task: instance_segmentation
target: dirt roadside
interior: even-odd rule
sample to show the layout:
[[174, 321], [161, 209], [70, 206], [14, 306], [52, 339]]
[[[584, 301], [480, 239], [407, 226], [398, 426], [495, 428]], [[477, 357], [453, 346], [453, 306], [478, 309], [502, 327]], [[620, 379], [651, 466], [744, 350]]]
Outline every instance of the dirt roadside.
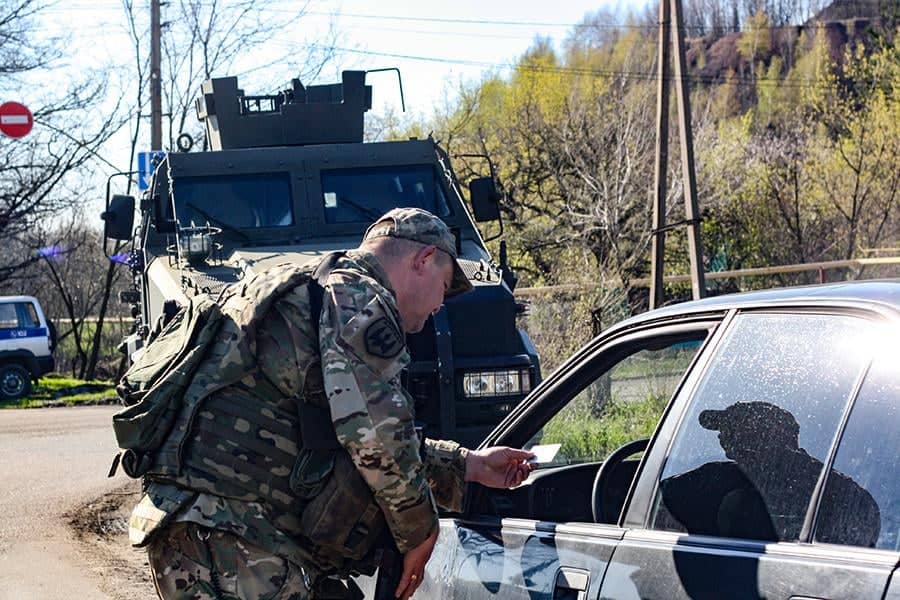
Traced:
[[130, 548], [126, 538], [125, 521], [128, 510], [137, 500], [139, 483], [119, 474], [115, 479], [106, 478], [110, 463], [117, 450], [110, 424], [116, 406], [88, 406], [84, 407], [0, 411], [0, 516], [0, 600], [106, 600], [113, 598], [148, 600], [156, 597], [151, 583], [144, 553]]
[[132, 548], [128, 542], [127, 525], [128, 516], [132, 507], [140, 497], [140, 481], [133, 481], [119, 487], [64, 515], [66, 521], [75, 534], [75, 541], [85, 550], [81, 557], [98, 579], [101, 590], [114, 600], [152, 600], [157, 598], [151, 579], [145, 551]]

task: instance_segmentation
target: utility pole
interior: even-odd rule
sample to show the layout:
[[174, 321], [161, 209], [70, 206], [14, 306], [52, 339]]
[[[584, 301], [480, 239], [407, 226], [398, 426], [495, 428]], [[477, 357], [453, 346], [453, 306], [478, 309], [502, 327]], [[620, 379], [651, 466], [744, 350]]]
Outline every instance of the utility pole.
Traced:
[[[688, 227], [688, 240], [693, 300], [705, 297], [705, 279], [703, 269], [699, 211], [697, 200], [689, 97], [683, 27], [683, 16], [680, 0], [660, 0], [659, 98], [657, 118], [658, 136], [656, 175], [656, 200], [654, 206], [650, 301], [650, 309], [658, 307], [663, 301], [663, 263], [665, 230], [684, 225]], [[668, 48], [670, 36], [675, 46], [675, 69], [676, 95], [678, 107], [681, 157], [686, 220], [665, 226], [666, 167], [668, 136]], [[671, 17], [674, 17], [674, 32], [670, 32]]]
[[668, 138], [669, 88], [669, 75], [670, 5], [668, 0], [660, 0], [659, 13], [658, 54], [658, 88], [656, 157], [655, 172], [655, 197], [653, 214], [651, 272], [651, 280], [649, 304], [651, 310], [660, 306], [663, 301], [663, 264], [665, 240], [665, 218], [667, 179]]
[[680, 0], [672, 0], [672, 10], [675, 22], [674, 40], [675, 46], [675, 70], [676, 92], [679, 112], [680, 138], [685, 206], [692, 288], [692, 297], [696, 300], [706, 296], [702, 256], [702, 245], [700, 235], [700, 218], [697, 199], [689, 93], [687, 85], [687, 71], [684, 38], [683, 13]]
[[150, 71], [151, 119], [151, 151], [162, 150], [161, 70], [160, 66], [161, 60], [161, 7], [160, 0], [151, 0], [151, 48]]

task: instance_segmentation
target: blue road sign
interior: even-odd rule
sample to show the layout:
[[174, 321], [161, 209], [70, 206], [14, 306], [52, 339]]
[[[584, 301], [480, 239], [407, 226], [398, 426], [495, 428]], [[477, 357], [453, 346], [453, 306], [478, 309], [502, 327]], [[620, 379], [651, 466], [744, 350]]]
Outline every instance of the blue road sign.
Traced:
[[149, 152], [139, 152], [137, 156], [138, 168], [138, 186], [139, 190], [145, 190], [149, 188], [152, 175], [156, 168], [166, 156], [166, 151], [151, 151]]

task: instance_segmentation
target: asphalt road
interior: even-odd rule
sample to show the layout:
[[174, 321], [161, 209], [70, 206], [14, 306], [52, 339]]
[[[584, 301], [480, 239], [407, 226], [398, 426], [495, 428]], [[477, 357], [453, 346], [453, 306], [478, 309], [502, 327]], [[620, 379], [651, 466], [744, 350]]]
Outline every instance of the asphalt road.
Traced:
[[0, 411], [0, 534], [0, 599], [104, 599], [136, 595], [127, 593], [116, 579], [134, 579], [134, 567], [129, 574], [126, 563], [139, 563], [143, 559], [125, 543], [124, 536], [113, 546], [116, 553], [127, 555], [123, 561], [103, 547], [99, 536], [94, 540], [79, 539], [68, 523], [79, 510], [96, 499], [126, 493], [134, 487], [121, 473], [113, 480], [106, 477], [112, 458], [117, 450], [111, 427], [111, 416], [118, 408], [114, 406]]

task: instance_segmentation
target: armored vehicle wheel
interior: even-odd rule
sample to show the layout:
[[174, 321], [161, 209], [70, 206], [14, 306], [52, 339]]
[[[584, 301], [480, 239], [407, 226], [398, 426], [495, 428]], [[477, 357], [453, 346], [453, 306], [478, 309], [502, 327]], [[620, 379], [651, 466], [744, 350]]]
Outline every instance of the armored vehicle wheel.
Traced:
[[20, 399], [31, 393], [31, 377], [27, 369], [20, 365], [14, 363], [0, 366], [0, 399], [7, 400], [15, 400]]

